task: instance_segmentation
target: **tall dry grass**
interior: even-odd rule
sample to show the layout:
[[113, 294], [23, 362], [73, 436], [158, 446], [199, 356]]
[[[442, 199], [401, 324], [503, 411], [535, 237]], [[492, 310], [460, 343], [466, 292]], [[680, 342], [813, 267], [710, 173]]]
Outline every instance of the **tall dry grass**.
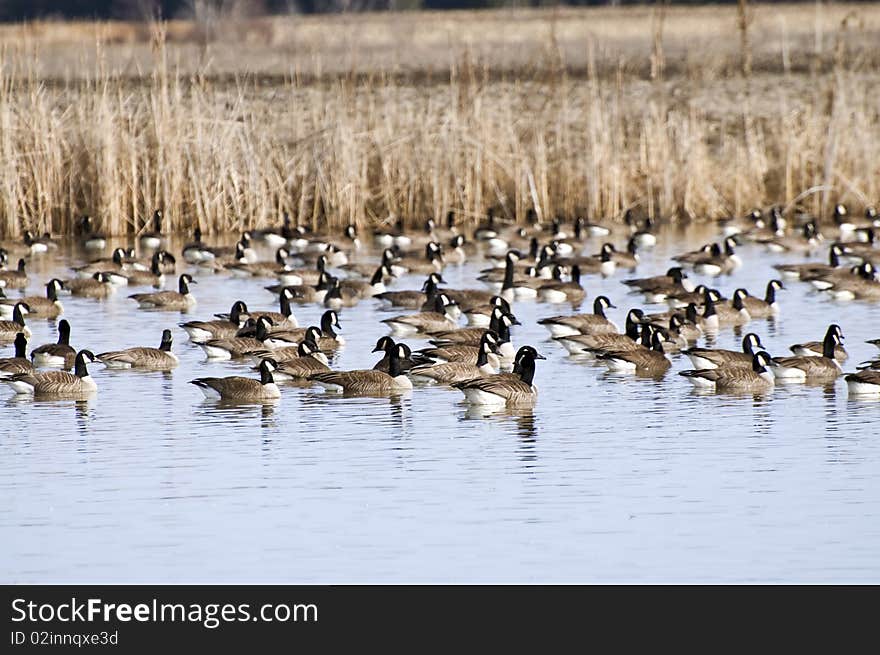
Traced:
[[[275, 19], [268, 42], [256, 47], [248, 39], [201, 45], [196, 61], [179, 25], [139, 26], [132, 39], [109, 38], [123, 27], [94, 24], [89, 45], [79, 42], [88, 25], [10, 27], [0, 58], [0, 237], [15, 237], [25, 229], [68, 234], [82, 212], [98, 217], [101, 228], [115, 235], [143, 231], [154, 208], [164, 208], [170, 230], [224, 231], [277, 223], [283, 211], [314, 227], [377, 223], [397, 216], [413, 222], [451, 210], [477, 221], [492, 205], [509, 217], [521, 218], [532, 207], [542, 219], [557, 214], [615, 218], [634, 205], [660, 217], [707, 219], [742, 212], [753, 206], [798, 199], [820, 214], [836, 199], [864, 205], [880, 198], [880, 103], [877, 98], [878, 62], [872, 38], [877, 35], [878, 11], [872, 7], [837, 7], [803, 18], [803, 7], [768, 16], [750, 4], [747, 39], [735, 8], [714, 11], [715, 22], [699, 28], [692, 15], [669, 7], [660, 14], [638, 9], [527, 12], [536, 28], [525, 30], [521, 12], [462, 14], [460, 40], [425, 45], [403, 35], [426, 30], [432, 16], [406, 15], [398, 52], [376, 53], [377, 44], [386, 43], [393, 16], [363, 18], [383, 25], [349, 46], [350, 67], [332, 44], [326, 61], [315, 55], [321, 48], [299, 49], [285, 73], [276, 60], [280, 34], [330, 31], [347, 19], [310, 19], [295, 29], [287, 19]], [[515, 45], [497, 54], [465, 38], [475, 29], [469, 22], [496, 24], [501, 31], [485, 37]], [[577, 25], [617, 24], [614, 46]], [[239, 75], [228, 58], [240, 50], [247, 61], [266, 59], [265, 68], [242, 63]], [[440, 53], [431, 63], [394, 64], [410, 48], [414, 58]], [[526, 64], [512, 54], [517, 44], [536, 55]], [[725, 25], [729, 33], [723, 45], [715, 33]]]

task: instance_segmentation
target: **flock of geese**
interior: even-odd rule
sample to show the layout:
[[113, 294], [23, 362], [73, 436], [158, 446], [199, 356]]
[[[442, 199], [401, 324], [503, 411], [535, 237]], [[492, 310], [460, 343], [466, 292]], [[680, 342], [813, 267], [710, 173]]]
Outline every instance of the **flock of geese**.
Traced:
[[[87, 366], [99, 362], [112, 369], [173, 370], [178, 364], [172, 329], [164, 329], [158, 344], [98, 353], [70, 346], [71, 323], [59, 320], [57, 342], [28, 349], [32, 319], [56, 319], [64, 314], [61, 298], [67, 294], [100, 301], [123, 287], [155, 287], [129, 296], [133, 309], [189, 313], [198, 308], [193, 289], [200, 273], [218, 273], [254, 280], [277, 297], [277, 309], [253, 311], [244, 300], [233, 300], [229, 312], [178, 324], [191, 343], [203, 350], [207, 361], [250, 360], [259, 376], [200, 377], [189, 381], [209, 398], [248, 403], [281, 398], [280, 382], [297, 380], [348, 394], [385, 395], [411, 390], [414, 382], [444, 384], [461, 392], [468, 403], [515, 407], [534, 403], [536, 362], [545, 358], [532, 346], [513, 347], [512, 332], [520, 324], [512, 308], [520, 300], [579, 305], [586, 297], [581, 278], [636, 271], [640, 251], [657, 245], [654, 222], [627, 211], [623, 225], [575, 219], [542, 224], [531, 210], [522, 225], [502, 220], [491, 211], [475, 230], [462, 230], [451, 211], [442, 226], [429, 219], [421, 229], [408, 229], [399, 221], [371, 233], [376, 261], [349, 262], [351, 254], [367, 248], [354, 225], [336, 234], [311, 232], [286, 217], [278, 229], [244, 231], [233, 247], [208, 245], [198, 228], [177, 256], [166, 250], [160, 210], [155, 212], [150, 230], [137, 236], [140, 258], [134, 248], [117, 248], [103, 258], [109, 239], [95, 229], [89, 216], [80, 220], [78, 240], [93, 261], [73, 269], [67, 279], [54, 278], [45, 282], [45, 295], [23, 295], [30, 283], [29, 261], [52, 255], [59, 245], [48, 235], [25, 233], [23, 241], [0, 250], [0, 343], [14, 345], [14, 356], [0, 359], [0, 378], [18, 394], [53, 397], [82, 397], [98, 390]], [[685, 355], [694, 367], [679, 373], [697, 388], [748, 393], [769, 393], [777, 382], [832, 382], [843, 375], [851, 395], [880, 396], [880, 357], [845, 375], [842, 367], [847, 358], [842, 327], [829, 324], [821, 340], [791, 345], [791, 356], [772, 357], [755, 331], [744, 334], [741, 351], [696, 346], [699, 339], [780, 314], [777, 292], [796, 280], [840, 300], [880, 300], [878, 231], [880, 220], [872, 207], [855, 219], [844, 205], [836, 205], [830, 224], [802, 211], [785, 216], [777, 206], [723, 222], [718, 241], [672, 257], [674, 264], [661, 276], [621, 279], [628, 291], [669, 309], [651, 314], [640, 308], [629, 309], [622, 332], [605, 314], [614, 305], [606, 294], [592, 300], [592, 312], [550, 316], [539, 321], [557, 344], [575, 356], [594, 358], [612, 371], [659, 377], [672, 366], [670, 356]], [[371, 370], [331, 370], [329, 356], [344, 344], [338, 314], [366, 300], [397, 313], [381, 320], [387, 330], [372, 350], [382, 356]], [[742, 262], [736, 248], [749, 243], [800, 261], [776, 266], [778, 274], [758, 296], [738, 287], [728, 299], [709, 285], [694, 285], [687, 272], [710, 277], [735, 274]], [[443, 268], [480, 255], [494, 265], [481, 271], [476, 288], [446, 288]], [[320, 325], [299, 326], [293, 307], [307, 303], [323, 306]], [[424, 280], [419, 289], [393, 289], [394, 282], [404, 274]], [[428, 338], [429, 346], [415, 350], [399, 339]], [[268, 261], [260, 258], [257, 248], [275, 253]], [[827, 264], [812, 256], [827, 251]], [[612, 234], [627, 242], [619, 250]], [[173, 279], [177, 290], [162, 290]], [[188, 271], [178, 272], [178, 256]]]

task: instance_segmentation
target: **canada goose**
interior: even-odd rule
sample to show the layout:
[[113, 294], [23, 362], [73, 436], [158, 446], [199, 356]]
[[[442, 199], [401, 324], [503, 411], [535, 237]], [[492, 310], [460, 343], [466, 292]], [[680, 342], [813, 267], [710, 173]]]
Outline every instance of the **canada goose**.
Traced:
[[856, 227], [850, 218], [848, 210], [846, 206], [840, 203], [837, 203], [834, 208], [832, 218], [839, 230], [842, 239], [844, 239], [852, 234]]
[[287, 246], [293, 234], [290, 217], [288, 213], [284, 211], [283, 215], [282, 226], [277, 229], [267, 228], [269, 229], [251, 230], [252, 239], [264, 243], [271, 248], [276, 249]]
[[549, 330], [552, 337], [559, 337], [577, 334], [618, 334], [618, 327], [606, 317], [605, 310], [614, 307], [606, 296], [598, 296], [593, 302], [593, 313], [581, 314], [569, 316], [557, 316], [539, 320], [538, 324], [543, 325]]
[[447, 295], [458, 304], [464, 313], [469, 313], [478, 308], [492, 303], [494, 299], [498, 297], [490, 291], [479, 289], [454, 289], [444, 288], [440, 290]]
[[492, 313], [497, 306], [502, 309], [504, 313], [513, 316], [510, 304], [503, 298], [499, 296], [491, 296], [487, 304], [481, 305], [473, 306], [464, 312], [467, 318], [468, 325], [474, 327], [488, 327], [491, 323]]
[[835, 348], [840, 342], [840, 337], [835, 333], [829, 332], [824, 339], [822, 357], [812, 356], [773, 357], [770, 367], [776, 379], [791, 382], [803, 382], [807, 380], [815, 380], [828, 381], [836, 379], [842, 372], [841, 365], [835, 360]]
[[646, 278], [624, 280], [623, 283], [645, 294], [646, 302], [662, 302], [669, 295], [685, 291], [692, 291], [694, 287], [681, 267], [672, 267], [663, 275]]
[[150, 267], [148, 271], [143, 271], [138, 269], [125, 271], [116, 275], [115, 279], [111, 275], [111, 281], [119, 285], [119, 278], [124, 280], [124, 286], [151, 286], [155, 288], [160, 289], [165, 285], [165, 274], [163, 270], [163, 264], [166, 260], [167, 252], [158, 250], [152, 254]]
[[35, 237], [31, 230], [26, 230], [24, 234], [24, 243], [31, 255], [46, 254], [50, 249], [54, 250], [58, 250], [58, 244], [52, 241], [51, 236], [47, 233], [40, 237]]
[[815, 220], [810, 220], [804, 224], [800, 235], [794, 236], [773, 236], [772, 238], [758, 239], [758, 242], [762, 244], [771, 252], [792, 252], [810, 255], [821, 247], [822, 236], [818, 231]]
[[18, 301], [13, 307], [12, 320], [0, 320], [0, 343], [7, 343], [15, 340], [18, 333], [23, 333], [25, 337], [29, 339], [32, 335], [30, 328], [25, 323], [24, 316], [29, 313], [29, 306], [26, 302]]
[[244, 312], [239, 314], [240, 319], [245, 313], [248, 318], [257, 319], [261, 317], [268, 318], [272, 325], [272, 330], [293, 329], [299, 327], [298, 321], [292, 312], [291, 301], [293, 298], [293, 292], [285, 287], [279, 295], [280, 311], [251, 311], [244, 307]]
[[46, 367], [59, 368], [67, 370], [73, 366], [76, 355], [76, 350], [69, 345], [70, 329], [70, 323], [66, 320], [62, 319], [58, 326], [58, 331], [59, 335], [56, 343], [42, 345], [32, 350], [30, 356], [32, 361], [36, 367]]
[[291, 301], [302, 304], [306, 304], [314, 302], [322, 303], [326, 296], [331, 285], [330, 280], [332, 276], [328, 275], [325, 271], [319, 274], [318, 280], [315, 284], [289, 285], [271, 285], [264, 288], [274, 294], [279, 295], [286, 289], [290, 291], [292, 295]]
[[880, 283], [876, 276], [876, 269], [869, 261], [857, 267], [857, 272], [851, 276], [834, 280], [832, 286], [825, 291], [831, 295], [837, 300], [880, 300]]
[[874, 370], [863, 370], [856, 373], [846, 375], [844, 378], [847, 384], [849, 394], [862, 396], [867, 395], [875, 396], [880, 394], [880, 371]]
[[510, 326], [521, 324], [516, 318], [506, 312], [500, 307], [496, 307], [493, 311], [488, 329], [474, 327], [436, 332], [432, 335], [431, 344], [437, 346], [446, 346], [456, 344], [474, 346], [479, 346], [487, 331], [494, 333], [497, 338], [496, 350], [503, 359], [512, 360], [515, 355], [510, 339]]
[[[287, 262], [290, 252], [286, 247], [277, 248], [274, 260], [270, 262], [248, 261], [243, 248], [239, 248], [237, 252], [238, 259], [233, 263], [225, 265], [225, 270], [229, 271], [233, 277], [245, 278], [256, 277], [274, 277], [288, 273], [291, 269]], [[300, 276], [289, 276], [297, 278], [285, 280], [289, 283], [302, 283]]]
[[723, 274], [728, 274], [740, 267], [742, 263], [734, 248], [735, 242], [731, 236], [724, 239], [723, 249], [717, 244], [713, 244], [710, 254], [698, 258], [692, 262], [694, 270], [697, 274], [712, 276], [717, 276]]
[[873, 345], [879, 348], [880, 348], [880, 338], [876, 339], [872, 339], [865, 342], [872, 345]]
[[92, 277], [84, 279], [76, 278], [63, 281], [63, 288], [68, 291], [74, 296], [96, 299], [104, 299], [115, 293], [116, 290], [108, 274], [100, 272], [94, 273]]
[[832, 244], [829, 250], [829, 264], [820, 264], [815, 262], [811, 262], [796, 264], [777, 264], [772, 267], [780, 272], [783, 277], [793, 279], [802, 279], [821, 276], [840, 267], [843, 253], [842, 247], [838, 244]]
[[141, 247], [149, 249], [157, 249], [161, 247], [163, 238], [162, 233], [162, 219], [163, 215], [161, 210], [155, 210], [152, 217], [153, 223], [153, 230], [142, 233], [139, 237], [139, 242]]
[[497, 354], [499, 343], [497, 334], [491, 330], [486, 330], [481, 337], [478, 345], [460, 344], [451, 344], [443, 346], [434, 346], [419, 350], [417, 354], [429, 358], [435, 362], [461, 362], [471, 364], [475, 364], [484, 345], [488, 345], [488, 351], [487, 360], [494, 370], [501, 366], [501, 359]]
[[319, 255], [316, 259], [313, 267], [309, 268], [287, 268], [284, 270], [277, 270], [275, 274], [279, 281], [278, 285], [266, 288], [274, 293], [279, 293], [284, 286], [296, 286], [307, 285], [314, 286], [318, 284], [326, 270], [327, 262], [327, 257], [324, 255]]
[[517, 353], [515, 372], [475, 378], [470, 380], [455, 382], [451, 385], [464, 393], [466, 401], [472, 404], [502, 406], [530, 405], [536, 400], [538, 389], [533, 383], [535, 368], [535, 359], [547, 359], [530, 346], [522, 346]]
[[77, 278], [86, 279], [93, 277], [95, 273], [122, 273], [126, 268], [126, 259], [134, 252], [128, 253], [125, 248], [117, 247], [112, 252], [110, 258], [103, 258], [92, 261], [85, 265], [74, 267], [71, 270], [75, 273]]
[[220, 378], [213, 377], [199, 378], [190, 381], [190, 383], [198, 387], [208, 400], [221, 400], [239, 402], [258, 402], [278, 399], [281, 395], [280, 390], [274, 380], [273, 373], [277, 367], [273, 359], [266, 359], [261, 362], [259, 369], [261, 376], [259, 380], [238, 376], [232, 376]]
[[742, 234], [756, 228], [764, 228], [765, 224], [762, 211], [756, 208], [742, 217], [732, 217], [721, 220], [722, 232], [724, 236], [732, 236]]
[[750, 228], [739, 233], [738, 237], [747, 241], [757, 242], [784, 236], [787, 225], [787, 221], [784, 217], [779, 206], [772, 206], [769, 211], [769, 216], [765, 217], [760, 211], [756, 210], [752, 213], [758, 215], [753, 220], [754, 225]]
[[[369, 281], [353, 279], [346, 279], [338, 282], [337, 286], [340, 297], [343, 298], [343, 305], [346, 305], [345, 299], [350, 298], [354, 305], [359, 299], [369, 298], [386, 291], [384, 281], [387, 273], [390, 277], [390, 270], [381, 264], [374, 272]], [[336, 291], [332, 289], [328, 292], [328, 296], [336, 296]], [[327, 304], [327, 300], [325, 296], [325, 305]]]
[[262, 317], [255, 321], [255, 333], [253, 337], [245, 336], [237, 336], [229, 338], [214, 338], [197, 343], [204, 351], [208, 359], [233, 359], [243, 357], [251, 351], [263, 349], [267, 347], [272, 348], [266, 341], [269, 335], [269, 328], [271, 324], [268, 318]]
[[753, 356], [751, 368], [733, 367], [724, 367], [702, 370], [690, 370], [680, 371], [679, 375], [686, 377], [696, 388], [724, 391], [755, 392], [764, 392], [772, 390], [775, 385], [775, 379], [772, 373], [767, 368], [771, 360], [769, 354], [764, 351], [759, 351]]
[[405, 391], [412, 388], [412, 381], [400, 370], [400, 358], [406, 355], [401, 344], [397, 344], [397, 348], [391, 351], [388, 363], [388, 372], [373, 370], [336, 371], [313, 373], [308, 379], [312, 380], [329, 391], [339, 391], [350, 394], [372, 395]]
[[751, 367], [755, 352], [764, 348], [758, 335], [754, 333], [748, 333], [742, 339], [742, 352], [722, 349], [694, 348], [682, 351], [691, 361], [695, 369], [702, 370], [724, 367]]
[[403, 372], [409, 372], [414, 366], [437, 363], [432, 359], [420, 352], [413, 353], [411, 349], [404, 343], [397, 344], [391, 337], [386, 335], [379, 338], [372, 352], [384, 352], [383, 358], [373, 366], [373, 370], [388, 372], [390, 358], [399, 345], [403, 348], [398, 357], [400, 364], [400, 370]]
[[614, 256], [615, 250], [613, 244], [604, 242], [598, 254], [584, 257], [557, 257], [553, 260], [558, 264], [571, 267], [578, 265], [581, 275], [592, 274], [599, 274], [604, 277], [612, 275], [616, 270], [617, 264]]
[[460, 264], [465, 262], [467, 258], [467, 255], [465, 251], [465, 237], [459, 234], [452, 237], [449, 241], [449, 245], [447, 250], [443, 256], [446, 261]]
[[321, 315], [320, 328], [313, 326], [303, 328], [279, 329], [271, 328], [266, 342], [272, 348], [284, 347], [308, 339], [310, 333], [314, 333], [314, 340], [321, 351], [333, 351], [345, 344], [345, 339], [333, 329], [341, 329], [337, 312], [333, 310], [327, 310]]
[[132, 368], [156, 371], [169, 371], [178, 365], [180, 359], [171, 351], [172, 343], [172, 331], [164, 328], [159, 348], [143, 347], [134, 347], [123, 350], [101, 353], [96, 356], [109, 369], [128, 369]]
[[82, 217], [80, 224], [81, 243], [85, 249], [92, 250], [103, 250], [106, 246], [106, 239], [105, 235], [93, 231], [91, 219], [88, 215]]
[[433, 272], [440, 272], [444, 265], [444, 259], [441, 246], [434, 241], [430, 241], [425, 247], [424, 257], [403, 256], [394, 265], [411, 274], [429, 274]]
[[491, 365], [488, 357], [491, 352], [491, 346], [489, 342], [483, 340], [478, 350], [477, 360], [475, 364], [468, 362], [450, 362], [425, 364], [415, 367], [410, 370], [411, 377], [446, 384], [474, 379], [479, 377], [498, 373], [498, 368]]
[[28, 285], [28, 276], [26, 270], [26, 262], [22, 257], [18, 262], [17, 269], [13, 270], [0, 270], [0, 287], [22, 290], [26, 289]]
[[[836, 287], [844, 288], [849, 283], [853, 281], [859, 282], [863, 280], [874, 281], [875, 270], [871, 261], [866, 261], [861, 264], [849, 268], [842, 266], [835, 269], [829, 269], [808, 273], [802, 273], [801, 280], [809, 282], [813, 287], [819, 290], [828, 290], [834, 293]], [[852, 294], [846, 299], [852, 299]]]
[[627, 241], [627, 248], [625, 252], [619, 251], [612, 246], [613, 251], [611, 256], [617, 267], [624, 268], [632, 271], [636, 269], [640, 261], [640, 257], [638, 253], [638, 244], [634, 235]]
[[569, 302], [576, 304], [580, 303], [586, 296], [586, 292], [580, 284], [580, 267], [576, 263], [571, 269], [571, 280], [568, 282], [557, 282], [543, 285], [538, 290], [538, 295], [541, 300], [554, 303]]
[[648, 324], [642, 328], [651, 331], [651, 348], [646, 348], [617, 351], [605, 351], [596, 355], [597, 359], [601, 361], [612, 371], [634, 373], [646, 375], [660, 375], [670, 368], [671, 362], [666, 356], [663, 349], [660, 332]]
[[710, 288], [704, 295], [704, 309], [700, 324], [705, 331], [717, 331], [720, 327], [739, 326], [748, 323], [751, 318], [743, 303], [746, 293], [744, 289], [737, 289], [730, 304], [716, 302], [715, 297]]
[[192, 264], [198, 264], [204, 261], [215, 259], [215, 255], [212, 249], [202, 241], [202, 233], [200, 228], [196, 227], [194, 231], [194, 240], [184, 245], [182, 249], [182, 254], [186, 262]]
[[632, 348], [639, 348], [640, 326], [644, 319], [644, 313], [639, 309], [631, 309], [627, 314], [624, 334], [608, 333], [586, 334], [574, 334], [566, 336], [554, 337], [554, 340], [563, 345], [570, 354], [578, 355], [595, 350], [610, 350], [619, 351]]
[[[328, 253], [329, 263], [336, 266], [343, 265], [348, 262], [344, 250], [358, 250], [362, 246], [358, 235], [357, 226], [353, 224], [348, 224], [342, 229], [341, 234], [313, 234], [306, 249], [308, 251], [315, 253], [323, 252]], [[338, 259], [334, 255], [341, 253], [342, 257]]]
[[434, 311], [422, 312], [385, 319], [381, 320], [396, 333], [402, 335], [410, 335], [420, 332], [429, 334], [451, 330], [457, 325], [455, 316], [452, 309], [457, 306], [450, 298], [443, 293], [438, 293], [435, 299]]
[[628, 209], [625, 215], [625, 222], [632, 227], [637, 228], [632, 235], [639, 247], [647, 249], [652, 248], [656, 245], [657, 238], [654, 230], [655, 226], [655, 220], [650, 216], [645, 218], [641, 228], [638, 230], [638, 223], [635, 217], [635, 213]]
[[246, 304], [240, 300], [236, 300], [232, 306], [231, 310], [224, 320], [220, 314], [218, 320], [202, 321], [189, 321], [178, 325], [186, 332], [193, 343], [198, 343], [213, 339], [222, 339], [235, 337], [243, 322], [242, 317], [248, 313]]
[[438, 289], [438, 285], [444, 282], [442, 276], [438, 273], [431, 273], [423, 284], [421, 291], [410, 290], [392, 291], [376, 294], [372, 297], [383, 301], [387, 306], [394, 307], [400, 307], [412, 309], [419, 309], [429, 299], [436, 295]]
[[75, 355], [74, 374], [63, 371], [55, 371], [23, 373], [15, 374], [3, 380], [12, 387], [16, 394], [40, 396], [81, 397], [89, 395], [97, 390], [97, 386], [87, 370], [87, 364], [95, 361], [95, 355], [90, 350], [81, 350]]
[[785, 289], [781, 281], [775, 279], [769, 281], [766, 288], [764, 299], [756, 298], [747, 294], [742, 300], [742, 304], [751, 318], [756, 319], [775, 317], [779, 314], [780, 310], [778, 302], [776, 298], [776, 291]]
[[15, 356], [10, 358], [0, 358], [0, 378], [7, 377], [10, 375], [18, 373], [28, 373], [34, 370], [33, 364], [27, 359], [26, 352], [27, 344], [28, 340], [24, 333], [19, 332], [16, 336], [14, 341], [15, 351]]
[[837, 336], [838, 340], [834, 352], [834, 358], [839, 362], [845, 362], [849, 356], [842, 345], [843, 335], [840, 325], [832, 324], [830, 324], [822, 341], [814, 341], [791, 345], [789, 349], [797, 356], [808, 356], [819, 357], [824, 356], [825, 346], [825, 342], [832, 334]]
[[153, 309], [183, 311], [187, 311], [196, 304], [196, 300], [190, 291], [189, 286], [196, 283], [189, 274], [182, 274], [179, 278], [179, 291], [163, 291], [141, 294], [134, 294], [128, 297], [138, 302], [141, 309]]
[[5, 319], [11, 319], [13, 308], [17, 302], [23, 302], [27, 304], [30, 309], [29, 314], [33, 317], [55, 318], [63, 313], [63, 306], [59, 300], [57, 295], [59, 290], [63, 287], [61, 280], [53, 278], [46, 285], [46, 296], [27, 296], [17, 300], [13, 299], [4, 299], [0, 300], [0, 318]]
[[317, 345], [312, 341], [303, 341], [296, 346], [298, 358], [290, 358], [283, 362], [277, 362], [277, 368], [273, 375], [277, 381], [283, 381], [299, 379], [307, 379], [311, 374], [319, 372], [327, 372], [331, 370], [326, 361], [326, 357], [318, 349]]
[[[303, 338], [294, 345], [290, 345], [272, 349], [268, 348], [263, 348], [246, 351], [244, 354], [252, 359], [257, 366], [263, 359], [270, 358], [274, 359], [279, 365], [298, 358], [302, 356], [299, 347], [302, 343], [309, 342], [311, 351], [310, 356], [329, 367], [329, 360], [319, 344], [322, 338], [322, 331], [316, 326], [306, 327]], [[327, 338], [325, 338], [325, 348], [329, 353], [334, 347], [327, 347]]]

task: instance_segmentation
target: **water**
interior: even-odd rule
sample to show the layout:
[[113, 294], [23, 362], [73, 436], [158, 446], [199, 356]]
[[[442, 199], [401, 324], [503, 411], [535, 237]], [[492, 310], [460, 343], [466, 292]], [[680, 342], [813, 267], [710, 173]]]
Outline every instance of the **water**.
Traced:
[[[571, 359], [535, 320], [571, 309], [534, 302], [516, 302], [515, 345], [534, 344], [548, 359], [537, 363], [539, 398], [534, 408], [486, 415], [465, 405], [460, 391], [422, 386], [399, 398], [341, 398], [314, 388], [285, 387], [278, 405], [225, 406], [206, 401], [187, 380], [204, 375], [253, 374], [244, 363], [206, 362], [201, 349], [187, 342], [179, 314], [139, 311], [124, 288], [106, 302], [63, 297], [74, 345], [98, 352], [137, 345], [157, 346], [163, 328], [172, 327], [181, 364], [172, 374], [110, 371], [91, 365], [100, 392], [90, 402], [20, 400], [0, 384], [0, 579], [4, 582], [714, 582], [880, 582], [880, 402], [849, 399], [843, 379], [828, 388], [800, 385], [779, 387], [767, 397], [698, 394], [675, 372], [691, 367], [685, 356], [675, 355], [673, 367], [660, 381], [608, 374], [602, 365]], [[846, 371], [878, 352], [864, 340], [879, 337], [880, 305], [833, 302], [798, 282], [786, 282], [780, 320], [751, 322], [772, 354], [788, 354], [788, 344], [822, 338], [828, 322], [841, 324], [850, 356]], [[348, 341], [332, 365], [342, 369], [371, 367], [378, 357], [369, 351], [385, 331], [375, 300], [341, 311], [342, 333]], [[199, 304], [186, 318], [209, 318], [242, 297], [254, 310], [274, 303], [263, 282], [199, 273], [194, 291]], [[762, 295], [774, 262], [801, 260], [797, 255], [767, 255], [757, 246], [742, 247], [743, 269], [714, 283], [728, 295], [740, 285]], [[717, 235], [710, 227], [663, 235], [655, 251], [644, 253], [637, 277], [665, 271], [671, 254], [698, 246]], [[619, 307], [608, 314], [621, 326], [628, 307], [645, 306], [618, 281], [633, 275], [621, 270], [609, 279], [587, 278], [586, 312], [601, 292]], [[41, 293], [46, 280], [83, 258], [70, 248], [34, 260], [29, 293]], [[483, 260], [443, 271], [449, 287], [472, 287]], [[54, 323], [34, 318], [32, 346], [56, 340]], [[300, 325], [317, 324], [322, 306], [296, 306]], [[740, 337], [728, 328], [718, 338], [719, 347], [738, 348]], [[418, 288], [420, 276], [401, 279], [393, 288]]]

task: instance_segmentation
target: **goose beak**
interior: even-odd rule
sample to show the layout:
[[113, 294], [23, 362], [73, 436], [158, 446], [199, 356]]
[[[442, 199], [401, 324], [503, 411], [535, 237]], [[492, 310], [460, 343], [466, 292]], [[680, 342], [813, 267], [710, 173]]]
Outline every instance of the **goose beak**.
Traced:
[[540, 353], [536, 353], [535, 355], [535, 359], [537, 359], [546, 360], [547, 358], [541, 354]]
[[522, 324], [515, 316], [511, 315], [510, 316], [510, 320], [511, 318], [512, 325], [522, 325]]
[[608, 304], [607, 306], [608, 308], [612, 308], [616, 309], [617, 307], [617, 306], [612, 304]]

